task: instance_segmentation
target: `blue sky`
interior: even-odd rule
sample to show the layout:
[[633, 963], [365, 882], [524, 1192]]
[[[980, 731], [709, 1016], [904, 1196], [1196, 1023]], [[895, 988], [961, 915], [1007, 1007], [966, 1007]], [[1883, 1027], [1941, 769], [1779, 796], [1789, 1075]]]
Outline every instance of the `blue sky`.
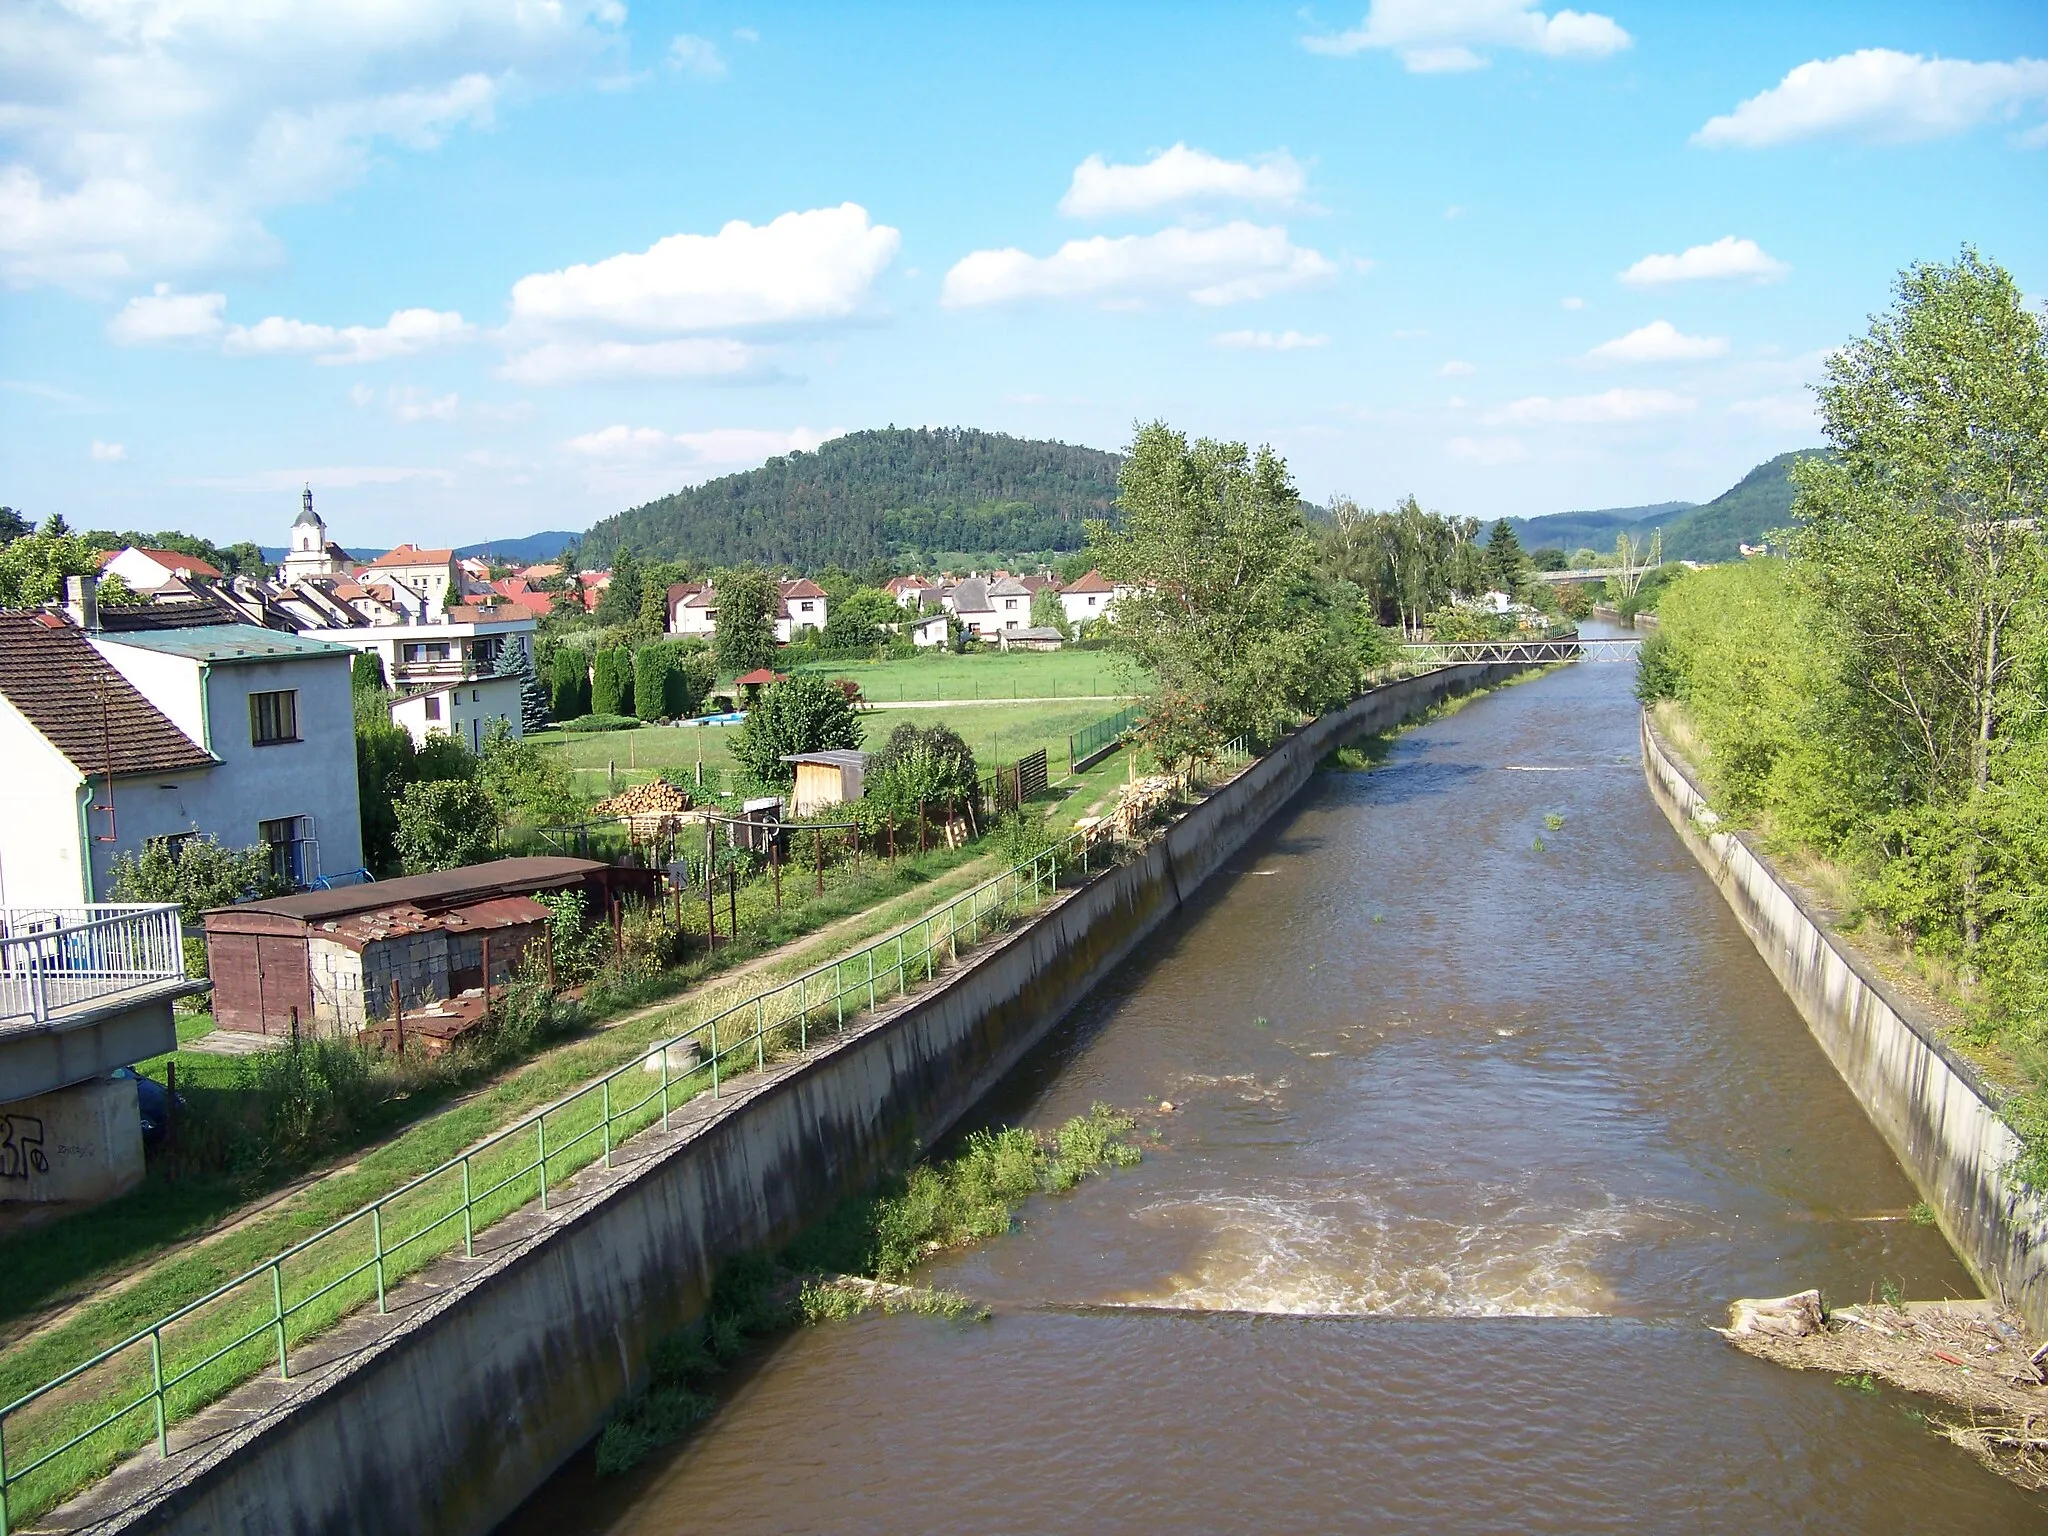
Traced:
[[1901, 265], [1975, 245], [2048, 295], [2048, 12], [2036, 4], [1601, 4], [1583, 13], [1513, 0], [1378, 0], [1369, 6], [721, 6], [470, 0], [25, 0], [0, 37], [0, 501], [88, 526], [140, 526], [281, 543], [304, 479], [343, 543], [460, 542], [589, 522], [654, 495], [861, 426], [955, 423], [1116, 448], [1140, 418], [1277, 446], [1305, 491], [1493, 517], [1715, 494], [1764, 456], [1817, 440], [1807, 390], [1824, 352], [1859, 330]]

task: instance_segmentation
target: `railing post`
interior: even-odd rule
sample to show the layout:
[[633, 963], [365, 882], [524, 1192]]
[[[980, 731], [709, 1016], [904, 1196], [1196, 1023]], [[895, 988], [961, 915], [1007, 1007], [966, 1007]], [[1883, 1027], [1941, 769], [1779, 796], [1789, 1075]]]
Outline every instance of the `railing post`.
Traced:
[[547, 1155], [545, 1137], [545, 1111], [536, 1117], [539, 1183], [539, 1203], [543, 1213], [547, 1212]]
[[876, 1006], [874, 959], [874, 951], [871, 945], [866, 951], [867, 973], [868, 1009], [872, 1012]]
[[167, 1429], [167, 1416], [165, 1408], [160, 1329], [153, 1329], [151, 1336], [151, 1354], [156, 1435], [160, 1459], [168, 1458]]
[[461, 1162], [465, 1258], [474, 1259], [473, 1226], [473, 1206], [471, 1188], [471, 1170], [469, 1157], [465, 1154]]
[[384, 1252], [381, 1237], [381, 1205], [373, 1205], [371, 1209], [373, 1229], [373, 1246], [378, 1309], [380, 1314], [387, 1312], [387, 1303], [385, 1283]]
[[757, 1046], [757, 1071], [765, 1071], [765, 994], [757, 994], [755, 1001], [757, 1013], [755, 1034]]
[[281, 1263], [272, 1262], [273, 1297], [274, 1319], [280, 1379], [289, 1380], [285, 1316], [282, 1293]]
[[602, 1082], [602, 1099], [604, 1119], [603, 1135], [604, 1153], [604, 1165], [607, 1171], [612, 1171], [612, 1148], [611, 1079], [608, 1075]]
[[670, 1128], [670, 1098], [669, 1043], [665, 1042], [660, 1046], [662, 1108], [661, 1129], [665, 1134]]
[[711, 1063], [713, 1082], [713, 1098], [718, 1099], [720, 1091], [720, 1055], [715, 1017], [709, 1023], [711, 1054]]
[[808, 1010], [807, 995], [807, 975], [800, 975], [798, 979], [798, 992], [800, 1036], [800, 1051], [807, 1053], [808, 1048], [807, 1041]]

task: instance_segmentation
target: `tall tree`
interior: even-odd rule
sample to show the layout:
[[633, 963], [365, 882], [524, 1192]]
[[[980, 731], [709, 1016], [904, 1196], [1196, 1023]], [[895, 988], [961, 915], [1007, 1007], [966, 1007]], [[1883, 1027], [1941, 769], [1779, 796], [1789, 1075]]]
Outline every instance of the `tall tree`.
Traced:
[[786, 755], [835, 749], [858, 749], [865, 731], [847, 696], [835, 681], [815, 674], [800, 673], [764, 688], [731, 746], [734, 758], [761, 784], [787, 786], [794, 781], [794, 766], [781, 760]]
[[740, 566], [719, 573], [713, 583], [717, 604], [715, 650], [720, 670], [736, 676], [772, 664], [775, 653], [773, 622], [780, 595], [776, 583], [765, 570], [754, 566]]
[[1484, 554], [1485, 572], [1494, 589], [1513, 597], [1528, 570], [1528, 559], [1508, 519], [1502, 518], [1492, 524]]
[[[2011, 275], [1967, 247], [1954, 264], [1919, 264], [1901, 273], [1893, 308], [1874, 318], [1866, 335], [1831, 355], [1817, 396], [1831, 454], [1796, 466], [1798, 532], [1792, 543], [1799, 571], [1836, 645], [1844, 682], [1870, 729], [1865, 740], [1904, 803], [1954, 810], [1985, 794], [1992, 781], [2000, 740], [2017, 716], [2040, 709], [2038, 688], [2019, 686], [2023, 668], [2037, 667], [2044, 620], [2041, 520], [2048, 515], [2048, 345]], [[1974, 952], [1984, 921], [1975, 841], [1964, 838], [1961, 869], [1965, 951]]]

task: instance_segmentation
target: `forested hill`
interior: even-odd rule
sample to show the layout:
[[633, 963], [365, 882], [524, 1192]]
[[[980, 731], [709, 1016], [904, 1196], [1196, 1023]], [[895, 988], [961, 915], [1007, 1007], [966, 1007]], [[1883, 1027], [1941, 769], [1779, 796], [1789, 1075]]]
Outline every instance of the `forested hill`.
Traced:
[[967, 429], [888, 429], [855, 432], [806, 451], [772, 459], [757, 469], [716, 479], [600, 521], [582, 540], [578, 558], [586, 568], [606, 565], [622, 545], [643, 556], [694, 559], [713, 566], [752, 561], [812, 570], [835, 564], [854, 569], [872, 562], [945, 552], [1013, 554], [1076, 549], [1084, 543], [1084, 519], [1112, 515], [1120, 458], [1107, 451]]
[[1790, 476], [1793, 464], [1822, 450], [1808, 449], [1781, 454], [1752, 469], [1737, 484], [1713, 500], [1664, 525], [1663, 552], [1665, 559], [1688, 559], [1711, 562], [1736, 559], [1739, 543], [1759, 544], [1768, 534], [1791, 526], [1794, 489]]

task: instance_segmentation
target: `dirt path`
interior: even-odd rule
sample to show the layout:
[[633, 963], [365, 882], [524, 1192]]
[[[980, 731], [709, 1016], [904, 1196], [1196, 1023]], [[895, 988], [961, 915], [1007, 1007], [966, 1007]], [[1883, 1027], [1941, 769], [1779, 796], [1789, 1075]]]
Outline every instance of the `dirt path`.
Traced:
[[[876, 911], [915, 894], [929, 898], [904, 922], [910, 922], [988, 876], [989, 854], [950, 869], [916, 891], [843, 918], [713, 976], [686, 991], [599, 1023], [569, 1040], [508, 1067], [457, 1095], [431, 1114], [396, 1130], [387, 1141], [363, 1146], [222, 1216], [203, 1230], [92, 1275], [79, 1288], [0, 1328], [0, 1347], [16, 1347], [62, 1326], [84, 1307], [122, 1293], [145, 1281], [159, 1266], [226, 1237], [279, 1210], [329, 1179], [355, 1171], [362, 1160], [397, 1138], [461, 1108], [522, 1073], [544, 1066], [552, 1057], [602, 1035], [645, 1022], [698, 1001], [717, 989], [739, 990], [747, 980], [812, 955], [827, 960], [848, 933], [874, 918]], [[476, 1140], [479, 1145], [503, 1128], [495, 1124]], [[508, 1117], [508, 1122], [531, 1112], [523, 1109]], [[882, 932], [905, 925], [892, 922]]]

